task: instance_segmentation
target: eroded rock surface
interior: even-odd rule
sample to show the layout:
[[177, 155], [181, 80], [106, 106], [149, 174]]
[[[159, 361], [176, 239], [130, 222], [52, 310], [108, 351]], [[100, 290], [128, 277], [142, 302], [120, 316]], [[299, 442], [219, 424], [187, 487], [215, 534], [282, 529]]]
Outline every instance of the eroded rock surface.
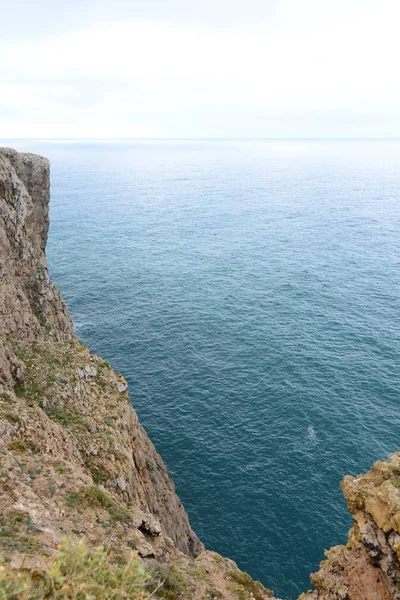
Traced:
[[310, 577], [317, 590], [301, 596], [301, 600], [400, 600], [400, 454], [392, 454], [386, 462], [378, 461], [367, 474], [356, 477], [346, 476], [341, 485], [355, 523], [350, 531], [347, 545], [335, 547], [326, 552], [327, 560], [321, 563], [320, 571]]

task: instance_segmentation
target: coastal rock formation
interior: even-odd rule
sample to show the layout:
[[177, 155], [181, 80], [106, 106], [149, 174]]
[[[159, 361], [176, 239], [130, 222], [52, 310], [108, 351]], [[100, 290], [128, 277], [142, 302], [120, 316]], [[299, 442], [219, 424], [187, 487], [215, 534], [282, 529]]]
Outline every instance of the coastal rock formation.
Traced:
[[326, 552], [327, 560], [321, 563], [321, 570], [310, 577], [317, 590], [301, 596], [299, 600], [400, 600], [400, 454], [392, 454], [386, 462], [377, 461], [367, 474], [356, 477], [346, 476], [342, 482], [342, 489], [355, 523], [349, 533], [347, 546], [336, 546]]
[[[1, 279], [0, 294], [0, 334], [3, 340], [7, 335], [19, 340], [43, 339], [46, 329], [52, 328], [57, 339], [64, 339], [73, 333], [72, 323], [57, 288], [50, 282], [44, 253], [49, 223], [48, 212], [49, 194], [49, 162], [44, 158], [29, 154], [21, 155], [10, 149], [1, 149], [0, 161], [0, 275]], [[16, 358], [12, 345], [4, 342], [0, 344], [0, 383], [8, 389], [13, 389], [15, 380], [22, 376], [23, 364]]]
[[[273, 594], [239, 570], [233, 562], [205, 549], [192, 530], [167, 469], [138, 420], [129, 400], [126, 381], [101, 358], [92, 354], [75, 336], [71, 319], [57, 288], [49, 280], [45, 251], [49, 221], [49, 162], [41, 157], [2, 148], [0, 152], [0, 544], [0, 555], [12, 569], [37, 570], [45, 565], [46, 557], [54, 554], [60, 541], [66, 537], [73, 543], [83, 540], [90, 548], [105, 544], [119, 561], [127, 560], [133, 548], [151, 573], [158, 569], [162, 574], [160, 587], [152, 591], [152, 597], [188, 598], [266, 599]], [[174, 580], [174, 589], [165, 594], [162, 589], [168, 579]]]

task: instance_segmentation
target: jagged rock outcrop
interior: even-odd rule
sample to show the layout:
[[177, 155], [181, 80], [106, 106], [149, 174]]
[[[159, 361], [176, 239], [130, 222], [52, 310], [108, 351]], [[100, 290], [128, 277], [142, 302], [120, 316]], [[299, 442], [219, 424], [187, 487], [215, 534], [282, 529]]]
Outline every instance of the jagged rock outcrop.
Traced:
[[320, 571], [310, 577], [317, 589], [301, 596], [301, 600], [400, 600], [400, 454], [392, 454], [386, 462], [377, 461], [368, 473], [357, 477], [345, 476], [341, 485], [355, 523], [350, 531], [347, 545], [334, 547], [326, 552], [327, 560], [321, 563]]
[[38, 569], [46, 556], [55, 552], [58, 543], [65, 535], [72, 540], [83, 539], [89, 545], [107, 544], [122, 561], [134, 548], [146, 563], [169, 566], [180, 586], [173, 597], [188, 598], [264, 599], [271, 597], [271, 593], [238, 569], [235, 563], [205, 550], [190, 525], [166, 467], [139, 422], [129, 400], [126, 381], [101, 358], [93, 355], [75, 336], [69, 314], [57, 289], [49, 280], [45, 251], [48, 230], [49, 162], [41, 157], [2, 148], [0, 154], [0, 552], [14, 568]]

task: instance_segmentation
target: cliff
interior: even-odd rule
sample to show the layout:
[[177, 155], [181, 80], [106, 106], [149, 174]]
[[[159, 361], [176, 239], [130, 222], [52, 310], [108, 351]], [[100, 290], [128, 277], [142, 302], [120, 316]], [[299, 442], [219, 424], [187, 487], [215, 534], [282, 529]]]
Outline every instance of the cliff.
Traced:
[[[0, 528], [0, 554], [11, 569], [34, 573], [48, 567], [47, 559], [55, 553], [59, 542], [66, 537], [73, 544], [82, 539], [89, 548], [106, 545], [116, 561], [127, 561], [133, 548], [149, 573], [162, 573], [159, 589], [152, 591], [153, 597], [190, 598], [268, 598], [271, 594], [238, 569], [234, 562], [206, 550], [192, 530], [167, 469], [139, 422], [130, 402], [126, 381], [101, 358], [92, 354], [75, 336], [71, 319], [57, 288], [49, 280], [45, 251], [49, 222], [49, 162], [43, 157], [2, 148], [0, 152]], [[0, 559], [0, 598], [9, 598], [1, 583], [1, 563]]]
[[[192, 530], [167, 469], [139, 422], [130, 402], [126, 381], [101, 358], [92, 354], [75, 336], [70, 316], [57, 289], [49, 279], [45, 254], [48, 228], [49, 162], [44, 158], [3, 148], [0, 154], [0, 599], [61, 598], [149, 598], [190, 599], [223, 598], [228, 600], [267, 599], [273, 594], [238, 569], [234, 562], [206, 550]], [[347, 545], [331, 548], [318, 573], [310, 577], [316, 589], [300, 596], [301, 600], [400, 600], [400, 455], [392, 455], [387, 462], [377, 462], [366, 475], [345, 478], [341, 484], [354, 520]], [[104, 586], [93, 595], [73, 595], [64, 589], [76, 575], [76, 560], [72, 577], [68, 569], [61, 582], [59, 562], [54, 569], [50, 560], [65, 555], [56, 548], [64, 538], [79, 558], [82, 554], [81, 541], [90, 549], [105, 544], [111, 565], [106, 581], [115, 581], [121, 567], [127, 573], [132, 549], [148, 575], [139, 575], [147, 585], [138, 596], [135, 592], [106, 595]], [[45, 572], [54, 573], [46, 593], [41, 588], [30, 595], [21, 577], [29, 577], [33, 586], [45, 579]], [[102, 555], [95, 555], [96, 574], [104, 563]], [[93, 569], [87, 567], [79, 581], [92, 578]], [[134, 577], [129, 590], [137, 589]]]
[[349, 533], [347, 546], [335, 546], [326, 552], [327, 560], [321, 563], [320, 571], [310, 577], [317, 590], [301, 596], [299, 600], [400, 600], [400, 454], [392, 454], [386, 462], [377, 461], [367, 474], [356, 477], [346, 476], [341, 483], [344, 495], [348, 502], [348, 506], [354, 520], [354, 524]]

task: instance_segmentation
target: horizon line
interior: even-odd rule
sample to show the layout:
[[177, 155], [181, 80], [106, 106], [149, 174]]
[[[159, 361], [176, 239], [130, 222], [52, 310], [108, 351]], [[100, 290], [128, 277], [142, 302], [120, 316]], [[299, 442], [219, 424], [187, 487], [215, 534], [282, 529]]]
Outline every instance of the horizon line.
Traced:
[[0, 141], [26, 141], [30, 140], [39, 141], [131, 141], [400, 141], [400, 137], [305, 137], [300, 137], [0, 137]]

